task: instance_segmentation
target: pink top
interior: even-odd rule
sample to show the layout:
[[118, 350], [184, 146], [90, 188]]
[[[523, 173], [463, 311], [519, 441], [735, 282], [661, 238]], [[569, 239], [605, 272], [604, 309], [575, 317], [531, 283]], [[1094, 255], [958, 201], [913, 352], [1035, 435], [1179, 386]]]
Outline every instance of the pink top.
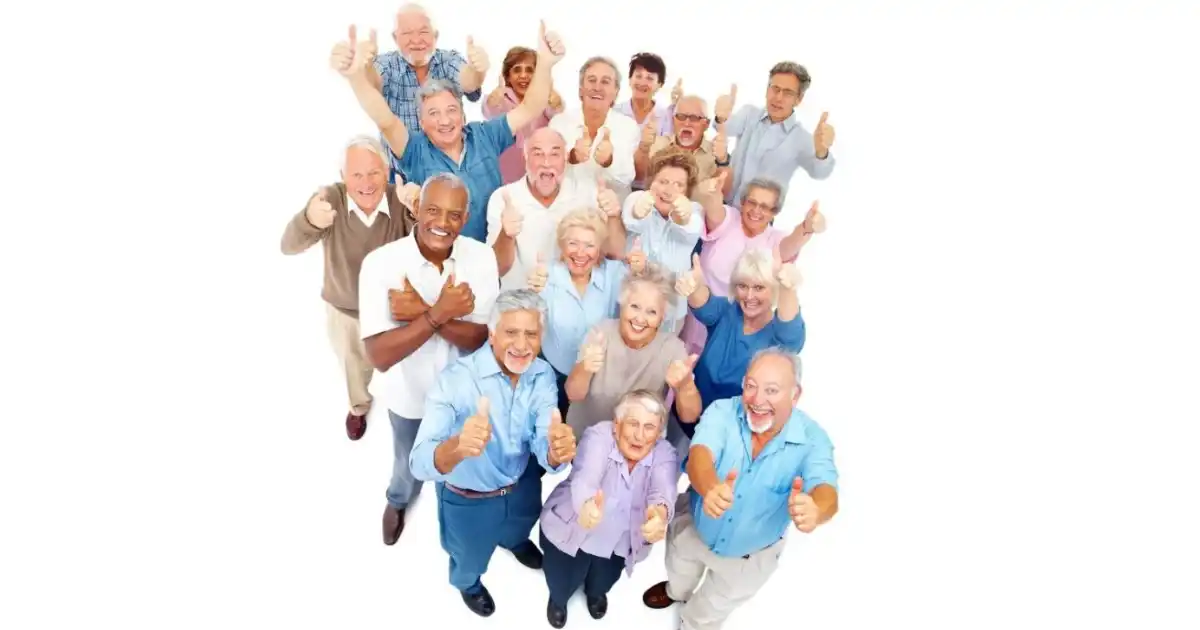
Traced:
[[[499, 159], [499, 167], [503, 183], [508, 184], [520, 180], [526, 173], [524, 154], [524, 146], [526, 138], [538, 129], [547, 126], [551, 118], [557, 113], [554, 109], [547, 107], [541, 116], [535, 117], [532, 122], [521, 129], [515, 131], [515, 143], [502, 153]], [[505, 87], [504, 100], [499, 108], [493, 109], [489, 106], [486, 96], [481, 104], [481, 109], [485, 118], [490, 120], [506, 114], [519, 104], [514, 91], [509, 87]]]
[[742, 227], [740, 210], [726, 205], [726, 215], [723, 222], [714, 230], [708, 232], [706, 223], [701, 238], [704, 243], [700, 256], [702, 270], [708, 287], [713, 296], [728, 297], [731, 275], [737, 260], [745, 250], [756, 248], [771, 250], [787, 236], [787, 232], [770, 226], [762, 233], [752, 238], [747, 236]]

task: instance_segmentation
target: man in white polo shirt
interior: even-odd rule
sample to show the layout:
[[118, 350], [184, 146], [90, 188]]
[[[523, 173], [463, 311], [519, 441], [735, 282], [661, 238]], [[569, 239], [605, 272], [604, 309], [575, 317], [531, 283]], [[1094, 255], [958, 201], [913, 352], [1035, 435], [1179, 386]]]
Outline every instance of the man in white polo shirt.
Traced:
[[387, 491], [387, 506], [383, 518], [384, 544], [393, 545], [403, 530], [405, 509], [422, 488], [409, 469], [409, 455], [423, 415], [425, 396], [446, 364], [481, 347], [487, 340], [487, 318], [498, 294], [499, 280], [495, 256], [487, 245], [459, 235], [469, 214], [469, 192], [463, 180], [449, 172], [428, 177], [420, 190], [413, 234], [372, 251], [363, 261], [359, 282], [360, 327], [368, 359], [379, 373], [380, 397], [386, 403], [393, 430], [394, 446], [393, 475]]
[[487, 242], [495, 252], [503, 291], [527, 288], [527, 277], [538, 261], [539, 253], [549, 260], [554, 259], [557, 246], [555, 236], [559, 220], [570, 211], [586, 207], [608, 208], [619, 213], [619, 204], [615, 193], [607, 188], [596, 194], [595, 187], [582, 187], [573, 179], [564, 177], [567, 160], [566, 142], [558, 131], [545, 127], [532, 133], [525, 143], [526, 177], [495, 190], [489, 200], [487, 222], [488, 229]]

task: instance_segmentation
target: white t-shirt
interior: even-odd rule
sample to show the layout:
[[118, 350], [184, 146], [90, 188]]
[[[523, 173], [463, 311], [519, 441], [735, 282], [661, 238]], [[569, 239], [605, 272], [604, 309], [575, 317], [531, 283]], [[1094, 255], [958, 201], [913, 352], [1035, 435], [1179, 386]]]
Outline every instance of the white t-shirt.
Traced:
[[523, 219], [521, 231], [516, 238], [516, 255], [510, 270], [501, 278], [501, 291], [527, 288], [528, 276], [535, 266], [538, 252], [544, 253], [546, 262], [554, 261], [558, 256], [557, 227], [563, 216], [572, 211], [581, 208], [592, 208], [596, 206], [595, 194], [580, 190], [575, 181], [570, 178], [564, 178], [557, 196], [549, 207], [544, 207], [529, 189], [525, 179], [498, 188], [492, 195], [487, 206], [488, 246], [494, 245], [503, 229], [501, 218], [504, 206], [503, 192], [507, 191], [515, 207], [522, 213]]
[[[388, 289], [403, 289], [406, 278], [426, 303], [432, 306], [437, 300], [449, 274], [454, 272], [456, 284], [468, 283], [475, 297], [475, 311], [462, 320], [486, 325], [499, 291], [499, 281], [496, 259], [490, 246], [459, 235], [441, 272], [419, 252], [414, 233], [375, 249], [365, 257], [361, 268], [359, 284], [359, 323], [362, 339], [409, 325], [392, 319]], [[444, 367], [465, 353], [435, 333], [426, 343], [385, 372], [377, 372], [373, 380], [381, 387], [381, 398], [392, 412], [404, 418], [417, 419], [423, 417], [425, 396]]]
[[[580, 189], [588, 191], [594, 196], [596, 192], [596, 175], [603, 175], [620, 200], [628, 196], [635, 174], [633, 155], [641, 139], [641, 130], [636, 120], [610, 109], [603, 126], [608, 128], [613, 149], [613, 159], [609, 167], [603, 168], [592, 158], [579, 164], [567, 166], [566, 175], [577, 183]], [[584, 125], [582, 111], [577, 110], [556, 114], [547, 125], [562, 135], [569, 151], [582, 134], [580, 128]], [[600, 143], [594, 139], [590, 150], [593, 157]]]

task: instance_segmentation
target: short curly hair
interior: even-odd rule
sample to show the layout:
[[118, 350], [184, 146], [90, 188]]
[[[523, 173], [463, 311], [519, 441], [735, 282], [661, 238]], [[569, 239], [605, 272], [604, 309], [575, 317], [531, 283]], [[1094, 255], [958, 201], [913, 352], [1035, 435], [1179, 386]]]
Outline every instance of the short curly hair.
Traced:
[[694, 189], [698, 182], [699, 170], [696, 160], [691, 152], [672, 147], [655, 154], [651, 161], [646, 182], [652, 181], [663, 169], [672, 167], [684, 170], [687, 175], [687, 182], [686, 195], [690, 197], [693, 193]]

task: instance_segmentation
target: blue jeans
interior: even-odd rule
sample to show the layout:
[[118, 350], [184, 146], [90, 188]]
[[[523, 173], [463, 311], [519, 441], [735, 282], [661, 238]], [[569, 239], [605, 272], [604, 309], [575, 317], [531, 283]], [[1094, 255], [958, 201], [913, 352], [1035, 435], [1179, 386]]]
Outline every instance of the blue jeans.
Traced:
[[405, 509], [419, 493], [423, 483], [413, 476], [409, 464], [409, 456], [422, 420], [404, 418], [395, 414], [389, 410], [388, 414], [391, 422], [393, 434], [394, 459], [392, 476], [386, 494], [388, 504], [395, 509]]

